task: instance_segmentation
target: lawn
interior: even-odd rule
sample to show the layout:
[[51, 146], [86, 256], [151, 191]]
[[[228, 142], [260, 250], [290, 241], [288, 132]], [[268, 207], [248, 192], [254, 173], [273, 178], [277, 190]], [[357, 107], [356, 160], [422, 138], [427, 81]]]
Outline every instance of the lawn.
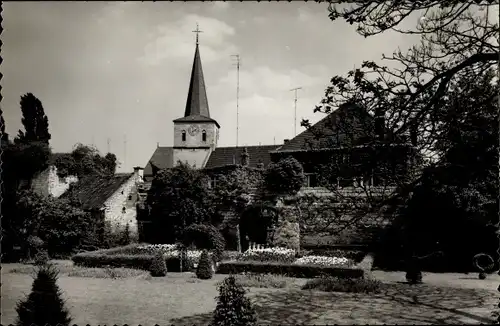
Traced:
[[[490, 312], [495, 309], [498, 294], [490, 289], [467, 289], [449, 286], [424, 285], [418, 286], [410, 286], [391, 280], [384, 292], [379, 294], [368, 295], [300, 290], [302, 280], [285, 279], [285, 286], [279, 280], [273, 281], [278, 288], [270, 289], [253, 287], [248, 288], [249, 294], [257, 309], [260, 323], [267, 324], [428, 324], [470, 324], [491, 323]], [[205, 281], [195, 279], [191, 273], [170, 273], [166, 278], [150, 278], [138, 275], [122, 273], [124, 278], [91, 278], [84, 272], [83, 277], [67, 276], [73, 270], [66, 266], [66, 271], [62, 272], [58, 282], [64, 293], [69, 308], [74, 318], [71, 324], [137, 324], [148, 325], [173, 323], [177, 325], [207, 324], [215, 307], [216, 284], [226, 276], [214, 274], [214, 279]], [[2, 295], [1, 300], [2, 324], [14, 323], [15, 318], [15, 303], [29, 292], [32, 281], [30, 274], [10, 273], [14, 265], [2, 265]], [[487, 280], [485, 284], [495, 283]], [[246, 285], [253, 285], [251, 281]]]

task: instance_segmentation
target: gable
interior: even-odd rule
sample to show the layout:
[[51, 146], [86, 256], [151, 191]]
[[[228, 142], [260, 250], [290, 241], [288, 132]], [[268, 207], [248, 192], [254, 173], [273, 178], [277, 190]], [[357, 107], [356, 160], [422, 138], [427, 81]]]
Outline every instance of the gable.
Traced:
[[350, 144], [360, 144], [368, 138], [373, 136], [374, 118], [359, 106], [350, 104], [343, 106], [329, 114], [310, 128], [304, 131], [279, 148], [277, 151], [287, 151], [329, 148], [343, 146]]

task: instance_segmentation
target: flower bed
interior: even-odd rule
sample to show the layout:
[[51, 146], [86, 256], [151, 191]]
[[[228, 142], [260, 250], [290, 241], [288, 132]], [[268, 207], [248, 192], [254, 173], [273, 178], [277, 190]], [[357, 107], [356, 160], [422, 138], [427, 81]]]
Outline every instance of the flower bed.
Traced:
[[269, 262], [273, 262], [292, 263], [295, 259], [295, 251], [291, 249], [275, 247], [275, 248], [254, 249], [250, 249], [246, 251], [237, 258], [238, 261], [252, 261]]
[[344, 257], [333, 257], [321, 256], [317, 256], [311, 255], [313, 256], [305, 256], [294, 261], [293, 264], [302, 265], [312, 265], [338, 267], [345, 267], [352, 266], [354, 263], [350, 260]]

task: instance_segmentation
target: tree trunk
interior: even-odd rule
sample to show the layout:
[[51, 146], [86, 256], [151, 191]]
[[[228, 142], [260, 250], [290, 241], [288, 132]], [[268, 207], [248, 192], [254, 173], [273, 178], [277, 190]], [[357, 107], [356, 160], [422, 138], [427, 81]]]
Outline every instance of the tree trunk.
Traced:
[[240, 254], [241, 252], [241, 242], [240, 229], [239, 222], [236, 226], [236, 232], [237, 246], [237, 250]]

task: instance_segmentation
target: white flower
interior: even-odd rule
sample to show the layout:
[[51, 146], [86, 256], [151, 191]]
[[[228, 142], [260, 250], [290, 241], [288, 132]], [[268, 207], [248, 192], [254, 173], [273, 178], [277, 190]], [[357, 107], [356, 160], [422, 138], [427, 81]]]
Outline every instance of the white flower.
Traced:
[[295, 256], [295, 252], [293, 249], [289, 249], [285, 248], [276, 247], [274, 248], [251, 249], [244, 252], [237, 260], [246, 261], [250, 260], [257, 261], [267, 261], [286, 262], [293, 261]]
[[349, 259], [342, 257], [336, 257], [316, 256], [305, 256], [303, 257], [298, 259], [292, 264], [305, 265], [310, 265], [331, 266], [345, 266], [349, 264]]

